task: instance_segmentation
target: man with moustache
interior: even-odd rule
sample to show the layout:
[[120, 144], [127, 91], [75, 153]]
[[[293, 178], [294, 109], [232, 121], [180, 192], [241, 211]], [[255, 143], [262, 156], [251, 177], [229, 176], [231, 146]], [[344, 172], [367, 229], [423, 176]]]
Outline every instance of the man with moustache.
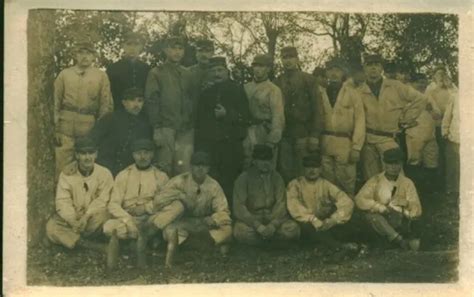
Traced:
[[285, 184], [281, 176], [273, 167], [273, 150], [268, 146], [261, 144], [254, 145], [253, 156], [253, 166], [242, 173], [235, 182], [233, 200], [233, 214], [236, 220], [233, 232], [235, 239], [240, 242], [251, 245], [262, 245], [275, 241], [288, 241], [298, 239], [300, 235], [300, 229], [297, 223], [290, 218], [288, 214], [286, 202], [286, 193]]
[[298, 54], [295, 47], [284, 47], [281, 51], [281, 59], [284, 70], [282, 74], [276, 79], [275, 83], [282, 91], [284, 103], [285, 122], [285, 126], [280, 144], [279, 161], [279, 169], [286, 183], [297, 177], [301, 176], [303, 171], [302, 158], [310, 153], [319, 149], [319, 140], [320, 134], [323, 128], [323, 118], [324, 114], [322, 108], [320, 92], [313, 76], [300, 70]]
[[193, 81], [195, 85], [195, 90], [199, 93], [212, 85], [212, 75], [209, 68], [209, 63], [214, 54], [214, 44], [211, 40], [205, 39], [196, 41], [196, 56], [197, 64], [194, 65], [188, 68], [193, 77]]
[[166, 58], [164, 63], [150, 70], [146, 83], [145, 94], [145, 110], [154, 129], [154, 133], [153, 137], [157, 150], [155, 155], [157, 166], [164, 171], [170, 176], [174, 176], [181, 173], [188, 171], [190, 167], [190, 158], [193, 152], [194, 134], [195, 93], [193, 89], [192, 75], [187, 69], [180, 65], [180, 63], [184, 55], [184, 40], [178, 37], [168, 37], [163, 48]]
[[154, 153], [154, 144], [151, 139], [136, 139], [132, 145], [132, 154], [134, 163], [119, 173], [116, 178], [108, 209], [113, 218], [107, 221], [104, 225], [103, 229], [105, 234], [110, 237], [110, 240], [107, 252], [107, 268], [112, 271], [117, 265], [119, 250], [119, 240], [131, 239], [137, 241], [136, 251], [137, 253], [137, 263], [139, 267], [145, 267], [147, 262], [146, 255], [146, 245], [151, 236], [162, 230], [180, 214], [180, 204], [176, 209], [172, 203], [157, 212], [155, 208], [154, 201], [155, 196], [163, 189], [168, 180], [167, 175], [152, 165], [152, 161]]
[[145, 84], [150, 67], [149, 65], [140, 60], [139, 56], [143, 50], [144, 39], [137, 33], [129, 32], [124, 34], [122, 46], [123, 51], [122, 58], [118, 61], [108, 66], [106, 71], [110, 81], [112, 96], [113, 96], [114, 106], [114, 110], [123, 109], [122, 100], [124, 91], [131, 88], [145, 89]]
[[358, 92], [350, 81], [345, 81], [347, 70], [345, 64], [341, 59], [334, 58], [326, 64], [326, 72], [328, 79], [328, 84], [327, 88], [319, 88], [322, 96], [324, 119], [324, 130], [322, 134], [321, 146], [323, 175], [328, 180], [342, 189], [352, 197], [355, 195], [356, 173], [356, 165], [360, 158], [360, 152], [364, 143], [365, 135], [365, 114], [363, 104]]
[[309, 233], [309, 237], [314, 235], [315, 239], [323, 244], [335, 249], [341, 248], [348, 249], [354, 249], [354, 244], [342, 244], [334, 237], [333, 228], [349, 221], [352, 215], [354, 203], [349, 196], [336, 186], [329, 181], [321, 177], [321, 157], [317, 154], [313, 154], [303, 158], [304, 175], [293, 180], [289, 184], [287, 188], [287, 204], [290, 215], [300, 224], [304, 232]]
[[413, 238], [411, 232], [411, 222], [419, 218], [422, 214], [422, 210], [416, 188], [412, 181], [403, 174], [402, 169], [404, 157], [402, 151], [398, 148], [387, 149], [383, 154], [384, 171], [370, 178], [355, 197], [356, 206], [363, 211], [370, 225], [374, 231], [388, 242], [398, 246], [406, 250], [417, 250], [419, 247], [419, 239]]
[[131, 88], [124, 91], [121, 98], [122, 108], [106, 115], [101, 119], [97, 123], [92, 130], [90, 135], [99, 146], [97, 163], [108, 168], [114, 176], [134, 162], [131, 148], [132, 142], [136, 139], [152, 137], [152, 128], [142, 112], [142, 108], [144, 103], [144, 93], [143, 89]]
[[[208, 175], [211, 161], [209, 154], [202, 152], [197, 152], [192, 155], [191, 162], [192, 166], [190, 171], [173, 178], [168, 182], [163, 191], [156, 196], [155, 200], [157, 208], [163, 205], [169, 205], [169, 211], [174, 213], [181, 210], [181, 216], [174, 221], [165, 228], [163, 234], [164, 239], [168, 242], [166, 260], [166, 267], [172, 267], [177, 247], [192, 234], [201, 239], [210, 237], [222, 256], [227, 256], [229, 249], [229, 243], [232, 237], [232, 229], [230, 213], [225, 195], [218, 182]], [[181, 204], [181, 208], [168, 204], [172, 201], [174, 204], [178, 200]]]
[[396, 80], [383, 78], [383, 61], [380, 55], [370, 55], [365, 57], [364, 64], [364, 71], [366, 75], [366, 83], [358, 88], [364, 105], [366, 120], [366, 139], [361, 154], [362, 164], [365, 180], [383, 171], [381, 157], [386, 150], [399, 147], [396, 141], [397, 135], [401, 129], [405, 128], [414, 121], [425, 107], [426, 102], [425, 96], [411, 87]]
[[249, 111], [248, 102], [243, 87], [230, 79], [225, 57], [212, 57], [209, 63], [209, 72], [215, 84], [203, 91], [198, 101], [197, 114], [197, 119], [195, 129], [195, 147], [197, 151], [204, 151], [209, 152], [212, 160], [210, 172], [210, 175], [216, 179], [222, 187], [230, 204], [232, 195], [233, 184], [235, 180], [242, 171], [244, 157], [242, 144], [247, 132], [249, 115]]
[[101, 234], [101, 227], [108, 218], [108, 215], [106, 206], [110, 199], [110, 196], [113, 185], [113, 178], [109, 170], [95, 163], [97, 155], [97, 147], [92, 138], [85, 138], [79, 138], [75, 143], [75, 161], [67, 165], [60, 174], [56, 192], [55, 202], [56, 212], [48, 221], [46, 225], [46, 235], [51, 242], [62, 245], [70, 249], [80, 246], [85, 248], [98, 249], [102, 251], [102, 245], [89, 240], [93, 237]]
[[56, 171], [58, 176], [63, 167], [74, 160], [74, 149], [76, 138], [87, 136], [97, 120], [113, 110], [113, 103], [110, 91], [110, 84], [107, 75], [99, 69], [92, 66], [96, 53], [92, 44], [88, 43], [78, 43], [75, 48], [75, 65], [60, 72], [54, 83], [54, 117], [56, 148], [55, 152], [56, 156]]
[[271, 56], [265, 54], [255, 56], [252, 63], [253, 77], [253, 81], [244, 85], [244, 87], [249, 103], [251, 125], [248, 129], [248, 135], [244, 142], [245, 166], [248, 167], [251, 163], [253, 148], [256, 144], [263, 144], [271, 147], [274, 151], [274, 157], [273, 164], [276, 165], [277, 155], [277, 147], [281, 139], [283, 130], [285, 125], [284, 104], [281, 89], [269, 80], [269, 74], [273, 64]]

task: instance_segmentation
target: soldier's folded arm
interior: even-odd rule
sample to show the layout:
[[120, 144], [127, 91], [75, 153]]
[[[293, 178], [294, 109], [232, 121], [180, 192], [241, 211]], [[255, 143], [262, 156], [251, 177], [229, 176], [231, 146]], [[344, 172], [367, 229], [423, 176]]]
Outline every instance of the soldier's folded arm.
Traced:
[[270, 223], [277, 229], [284, 221], [288, 219], [287, 213], [286, 194], [286, 189], [285, 184], [281, 176], [276, 174], [277, 182], [275, 192], [275, 203], [272, 209], [271, 215], [272, 219]]
[[306, 208], [300, 200], [302, 199], [301, 194], [297, 180], [293, 180], [288, 186], [287, 191], [287, 207], [290, 214], [296, 221], [303, 223], [311, 223], [315, 217], [312, 211]]
[[335, 202], [336, 207], [336, 211], [332, 214], [330, 218], [334, 220], [336, 224], [341, 224], [345, 223], [350, 220], [353, 212], [354, 207], [354, 203], [351, 199], [345, 192], [341, 190], [336, 186], [328, 182], [329, 195], [331, 199]]
[[256, 229], [261, 225], [262, 225], [258, 218], [251, 213], [248, 209], [246, 205], [247, 197], [247, 190], [246, 175], [242, 174], [236, 181], [234, 186], [233, 197], [233, 210], [235, 218]]
[[228, 225], [232, 224], [231, 223], [230, 213], [228, 205], [227, 200], [223, 191], [220, 186], [216, 186], [216, 188], [213, 194], [212, 203], [212, 209], [213, 213], [211, 216], [218, 226]]
[[112, 191], [110, 200], [107, 207], [110, 214], [112, 214], [115, 218], [119, 218], [125, 220], [130, 219], [131, 221], [132, 217], [128, 212], [124, 210], [122, 206], [126, 190], [127, 180], [127, 171], [122, 171], [116, 178]]
[[185, 194], [181, 188], [181, 181], [178, 176], [169, 180], [166, 184], [163, 189], [155, 194], [154, 200], [154, 210], [155, 212], [160, 210], [164, 207], [170, 204], [175, 201], [180, 201], [185, 207], [184, 199], [185, 201]]
[[365, 141], [366, 125], [365, 111], [362, 100], [358, 94], [354, 91], [352, 91], [352, 97], [354, 108], [354, 128], [352, 138], [352, 149], [354, 150], [361, 151]]
[[425, 95], [419, 92], [410, 86], [399, 83], [397, 86], [400, 93], [402, 99], [408, 103], [404, 107], [399, 121], [401, 125], [410, 123], [416, 120], [420, 114], [426, 107], [427, 99]]
[[354, 200], [357, 207], [362, 210], [365, 211], [379, 212], [379, 203], [377, 203], [374, 199], [377, 182], [374, 178], [372, 178], [368, 180], [357, 194]]
[[408, 180], [407, 182], [408, 182], [406, 193], [406, 197], [408, 204], [408, 205], [405, 210], [404, 215], [409, 218], [412, 219], [416, 219], [420, 217], [422, 213], [422, 209], [418, 194], [416, 189], [415, 186], [412, 181]]
[[114, 105], [110, 87], [110, 83], [106, 73], [101, 72], [101, 81], [100, 100], [99, 105], [100, 103], [98, 117], [99, 119], [103, 117], [104, 115], [113, 111], [113, 107]]
[[103, 173], [104, 177], [101, 177], [97, 191], [98, 196], [94, 199], [93, 199], [88, 208], [86, 212], [86, 215], [90, 216], [96, 213], [105, 209], [110, 200], [110, 197], [114, 183], [113, 177], [109, 170], [105, 170]]

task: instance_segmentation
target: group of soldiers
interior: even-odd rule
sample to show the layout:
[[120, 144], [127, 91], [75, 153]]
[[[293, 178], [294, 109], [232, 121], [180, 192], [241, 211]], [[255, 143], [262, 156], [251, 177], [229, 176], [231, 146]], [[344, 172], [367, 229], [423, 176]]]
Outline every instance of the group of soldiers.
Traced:
[[[296, 47], [283, 47], [280, 54], [283, 71], [273, 82], [269, 78], [274, 63], [269, 55], [256, 55], [251, 65], [253, 80], [242, 85], [232, 80], [225, 57], [214, 56], [214, 43], [208, 39], [196, 42], [196, 65], [186, 68], [180, 65], [186, 44], [180, 37], [169, 37], [162, 48], [166, 61], [152, 69], [138, 58], [144, 47], [142, 38], [136, 32], [125, 35], [122, 59], [108, 66], [106, 73], [93, 66], [96, 53], [92, 44], [80, 43], [75, 48], [75, 65], [60, 72], [54, 84], [57, 185], [56, 211], [47, 222], [46, 233], [49, 241], [71, 248], [79, 245], [94, 248], [99, 244], [91, 239], [104, 234], [111, 238], [106, 248], [108, 268], [112, 270], [117, 266], [120, 240], [135, 240], [138, 266], [147, 265], [146, 249], [157, 237], [167, 241], [166, 266], [172, 266], [178, 246], [192, 234], [210, 236], [221, 254], [227, 256], [232, 239], [246, 244], [261, 245], [312, 237], [339, 249], [358, 249], [355, 243], [339, 241], [331, 230], [350, 221], [354, 211], [361, 213], [373, 230], [386, 241], [404, 249], [418, 250], [419, 240], [410, 229], [410, 222], [420, 217], [422, 209], [417, 189], [429, 175], [436, 179], [440, 159], [446, 178], [446, 192], [453, 198], [459, 190], [459, 118], [457, 92], [442, 66], [436, 69], [432, 83], [428, 86], [427, 78], [417, 74], [410, 79], [401, 71], [390, 72], [380, 55], [366, 55], [362, 65], [348, 66], [343, 60], [335, 58], [311, 74], [301, 71]], [[358, 168], [362, 169], [364, 184], [357, 193]]]

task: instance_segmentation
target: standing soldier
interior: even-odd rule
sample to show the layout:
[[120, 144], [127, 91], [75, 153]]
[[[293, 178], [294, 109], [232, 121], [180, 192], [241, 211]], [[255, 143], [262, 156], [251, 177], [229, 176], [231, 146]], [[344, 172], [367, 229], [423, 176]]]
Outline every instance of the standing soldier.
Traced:
[[276, 85], [280, 88], [283, 94], [285, 115], [285, 127], [280, 145], [280, 171], [286, 183], [303, 174], [302, 158], [312, 152], [319, 149], [319, 139], [323, 124], [323, 115], [321, 103], [321, 99], [318, 87], [313, 76], [304, 72], [299, 69], [299, 61], [297, 51], [295, 47], [286, 47], [281, 50], [281, 55], [284, 71], [275, 81]]
[[164, 63], [150, 70], [146, 83], [145, 96], [145, 107], [151, 123], [154, 128], [154, 140], [157, 147], [157, 152], [156, 154], [158, 167], [165, 171], [170, 177], [189, 170], [190, 164], [190, 158], [193, 151], [194, 133], [194, 115], [195, 103], [192, 85], [192, 77], [189, 71], [179, 64], [184, 54], [184, 42], [181, 38], [175, 37], [171, 37], [166, 40], [164, 48], [166, 59]]
[[209, 63], [211, 58], [214, 54], [214, 43], [210, 40], [204, 39], [196, 42], [196, 56], [197, 64], [194, 65], [188, 68], [192, 75], [195, 89], [197, 92], [201, 92], [212, 84], [212, 77], [209, 71]]
[[86, 136], [90, 131], [97, 120], [107, 113], [113, 111], [113, 105], [108, 77], [104, 72], [92, 66], [95, 56], [95, 51], [92, 44], [88, 43], [81, 43], [76, 46], [75, 57], [76, 64], [75, 65], [60, 72], [54, 83], [54, 119], [56, 138], [56, 171], [58, 175], [65, 165], [73, 161], [74, 157], [74, 146], [76, 138]]
[[355, 202], [357, 207], [364, 212], [366, 218], [374, 231], [389, 242], [398, 245], [404, 249], [418, 250], [419, 246], [419, 240], [413, 237], [411, 230], [411, 222], [421, 216], [422, 210], [416, 188], [412, 181], [403, 174], [402, 169], [404, 160], [402, 151], [398, 148], [392, 148], [383, 152], [383, 160], [385, 167], [385, 171], [370, 178], [355, 197]]
[[145, 84], [148, 73], [150, 69], [149, 65], [139, 60], [139, 56], [143, 49], [143, 39], [139, 34], [130, 32], [124, 35], [123, 45], [122, 43], [123, 51], [123, 55], [121, 59], [107, 67], [107, 73], [110, 81], [112, 94], [114, 102], [114, 110], [123, 109], [122, 101], [121, 101], [125, 90], [132, 88], [145, 89]]
[[106, 115], [100, 119], [91, 131], [90, 135], [99, 146], [97, 163], [106, 167], [116, 176], [121, 171], [133, 163], [131, 147], [132, 143], [135, 139], [152, 137], [152, 128], [142, 112], [142, 108], [144, 103], [144, 94], [143, 89], [132, 88], [124, 91], [122, 95], [122, 108]]
[[318, 86], [325, 87], [327, 86], [327, 80], [326, 73], [324, 68], [317, 66], [319, 67], [315, 67], [312, 73], [312, 74], [315, 78], [316, 83]]
[[366, 120], [366, 141], [361, 153], [362, 162], [365, 180], [379, 173], [383, 170], [381, 156], [386, 149], [399, 148], [396, 138], [401, 128], [414, 121], [425, 107], [426, 101], [424, 95], [420, 93], [411, 87], [395, 80], [382, 78], [383, 66], [383, 61], [380, 55], [370, 55], [365, 58], [364, 66], [367, 82], [358, 88], [364, 105]]
[[102, 234], [102, 226], [108, 218], [107, 207], [113, 185], [113, 178], [109, 170], [95, 163], [97, 155], [97, 147], [91, 138], [79, 138], [75, 143], [75, 157], [76, 161], [67, 165], [61, 173], [58, 180], [55, 202], [56, 212], [48, 221], [46, 225], [46, 233], [49, 240], [56, 244], [60, 244], [71, 249], [77, 246], [83, 246], [89, 248], [97, 249], [102, 246], [88, 240], [90, 236]]
[[242, 170], [243, 164], [243, 140], [247, 133], [249, 110], [247, 98], [242, 86], [229, 79], [229, 71], [224, 57], [215, 57], [210, 60], [210, 71], [215, 84], [203, 91], [198, 102], [196, 127], [195, 142], [196, 150], [209, 152], [212, 160], [210, 175], [217, 179], [222, 187], [230, 204], [232, 195], [233, 183]]
[[[107, 253], [107, 268], [110, 270], [116, 267], [118, 259], [119, 245], [119, 239], [137, 239], [137, 258], [138, 266], [142, 267], [146, 265], [146, 245], [149, 237], [158, 231], [163, 229], [169, 223], [174, 220], [179, 212], [174, 215], [162, 211], [155, 213], [154, 198], [163, 188], [168, 181], [167, 175], [152, 165], [152, 161], [154, 152], [154, 145], [152, 141], [148, 139], [138, 139], [133, 142], [132, 148], [134, 163], [119, 173], [115, 181], [108, 209], [113, 218], [107, 221], [104, 225], [104, 233], [110, 237], [109, 247]], [[173, 208], [172, 204], [168, 208]]]
[[252, 156], [253, 148], [256, 144], [264, 144], [270, 147], [274, 150], [274, 159], [273, 164], [276, 166], [277, 146], [281, 139], [285, 123], [284, 106], [281, 90], [269, 80], [269, 74], [272, 67], [272, 58], [267, 55], [256, 55], [252, 63], [253, 75], [253, 81], [243, 85], [249, 102], [251, 125], [248, 130], [248, 135], [244, 142], [245, 166], [249, 167]]
[[445, 191], [448, 196], [456, 201], [459, 197], [460, 183], [459, 185], [460, 177], [460, 137], [459, 106], [459, 98], [454, 97], [447, 107], [442, 122], [442, 135], [446, 142], [445, 160], [446, 166], [446, 189]]
[[237, 221], [234, 226], [233, 234], [237, 241], [252, 245], [260, 245], [273, 240], [294, 240], [299, 238], [300, 234], [300, 229], [297, 223], [290, 218], [287, 212], [285, 183], [279, 173], [272, 167], [273, 151], [269, 146], [258, 144], [254, 146], [253, 155], [253, 166], [248, 169], [239, 176], [234, 185], [233, 208], [233, 214]]
[[360, 158], [360, 152], [364, 143], [365, 135], [365, 116], [363, 104], [357, 91], [354, 87], [354, 85], [351, 81], [344, 82], [346, 74], [346, 69], [344, 63], [340, 60], [334, 59], [326, 64], [326, 71], [329, 81], [327, 89], [321, 88], [325, 124], [322, 139], [322, 158], [323, 174], [328, 180], [337, 185], [352, 197], [355, 195], [356, 171], [356, 165]]

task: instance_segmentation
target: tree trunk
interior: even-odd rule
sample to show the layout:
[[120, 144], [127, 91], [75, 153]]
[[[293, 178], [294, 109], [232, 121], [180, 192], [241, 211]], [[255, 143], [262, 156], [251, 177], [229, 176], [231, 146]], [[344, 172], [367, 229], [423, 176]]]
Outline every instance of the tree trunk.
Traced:
[[46, 220], [54, 208], [55, 179], [54, 144], [53, 139], [54, 131], [53, 108], [54, 104], [53, 95], [54, 71], [54, 54], [55, 10], [30, 10], [27, 24], [28, 60], [28, 108], [27, 125], [28, 129], [27, 138], [27, 173], [28, 195], [27, 212], [28, 227], [27, 234], [29, 247], [37, 244], [44, 234]]

